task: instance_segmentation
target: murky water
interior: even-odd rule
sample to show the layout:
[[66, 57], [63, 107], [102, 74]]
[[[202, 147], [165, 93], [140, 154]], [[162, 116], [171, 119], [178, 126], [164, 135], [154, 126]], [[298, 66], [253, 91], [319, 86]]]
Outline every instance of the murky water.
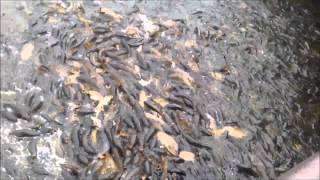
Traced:
[[[194, 38], [198, 35], [215, 37], [208, 40], [201, 41], [198, 58], [200, 68], [211, 72], [221, 72], [225, 73], [222, 81], [215, 81], [210, 88], [214, 93], [214, 97], [210, 99], [210, 105], [222, 113], [221, 124], [235, 124], [249, 132], [250, 137], [241, 142], [251, 154], [260, 153], [259, 148], [264, 148], [262, 157], [268, 159], [271, 163], [271, 173], [280, 174], [320, 149], [319, 121], [320, 117], [320, 58], [318, 45], [320, 34], [319, 22], [305, 10], [287, 10], [285, 5], [274, 8], [277, 4], [273, 4], [266, 0], [267, 6], [261, 1], [232, 0], [230, 1], [191, 1], [187, 3], [180, 1], [142, 1], [116, 2], [86, 1], [81, 4], [90, 15], [101, 6], [124, 12], [136, 3], [140, 10], [150, 18], [179, 20], [187, 25], [188, 29], [184, 36], [185, 40]], [[22, 45], [37, 38], [28, 30], [31, 18], [41, 14], [41, 9], [45, 9], [50, 3], [41, 4], [27, 1], [19, 3], [10, 1], [1, 1], [1, 91], [16, 91], [18, 102], [22, 102], [22, 97], [26, 95], [28, 91], [37, 91], [37, 88], [29, 83], [36, 68], [37, 60], [36, 54], [28, 61], [21, 61], [20, 54]], [[14, 174], [21, 178], [23, 173], [34, 179], [38, 178], [30, 170], [26, 162], [29, 153], [26, 149], [27, 143], [9, 135], [11, 131], [25, 126], [28, 122], [21, 122], [13, 124], [1, 119], [1, 156], [3, 160], [1, 166], [1, 179], [7, 179]], [[51, 136], [45, 138], [39, 143], [41, 147], [38, 154], [42, 159], [41, 163], [55, 176], [46, 179], [56, 179], [59, 175], [59, 164], [65, 160], [49, 156], [51, 152], [48, 144], [58, 138], [59, 131]], [[45, 81], [40, 88], [46, 89]], [[184, 56], [177, 51], [177, 56]], [[231, 175], [227, 178], [237, 178]], [[252, 179], [256, 177], [246, 177]]]

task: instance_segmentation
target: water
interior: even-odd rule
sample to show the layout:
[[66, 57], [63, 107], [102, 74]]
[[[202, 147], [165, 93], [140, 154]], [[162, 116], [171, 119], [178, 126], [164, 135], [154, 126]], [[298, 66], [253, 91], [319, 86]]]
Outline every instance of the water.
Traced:
[[[234, 0], [230, 1], [191, 1], [187, 3], [180, 1], [147, 1], [137, 2], [133, 1], [125, 2], [83, 2], [84, 9], [92, 11], [101, 6], [106, 6], [121, 11], [131, 7], [137, 3], [142, 12], [150, 18], [179, 19], [188, 25], [189, 31], [184, 36], [185, 40], [195, 38], [195, 32], [206, 35], [211, 34], [214, 39], [201, 41], [203, 47], [199, 54], [199, 66], [209, 72], [223, 70], [227, 71], [223, 81], [216, 81], [210, 87], [213, 94], [210, 105], [222, 112], [222, 124], [236, 124], [240, 127], [250, 132], [250, 138], [243, 142], [245, 149], [254, 154], [260, 153], [259, 148], [264, 147], [266, 152], [263, 156], [271, 161], [276, 175], [290, 168], [294, 164], [304, 159], [320, 149], [319, 123], [320, 117], [320, 90], [319, 41], [320, 31], [317, 12], [312, 8], [310, 12], [297, 5], [293, 6], [275, 1], [265, 1]], [[2, 18], [1, 25], [1, 90], [12, 90], [17, 92], [17, 96], [23, 96], [26, 89], [32, 88], [27, 82], [35, 68], [32, 63], [36, 63], [36, 58], [23, 64], [19, 59], [22, 44], [31, 40], [28, 25], [31, 14], [35, 15], [40, 11], [33, 11], [39, 7], [36, 2], [21, 2], [21, 6], [11, 1], [1, 1]], [[1, 157], [8, 156], [8, 160], [16, 158], [16, 154], [21, 154], [21, 160], [29, 153], [24, 149], [24, 142], [10, 143], [16, 139], [8, 134], [11, 129], [24, 126], [20, 124], [14, 125], [1, 121], [1, 138], [5, 140], [1, 142]], [[177, 56], [183, 56], [177, 49]], [[23, 10], [16, 11], [16, 7]], [[11, 153], [8, 149], [14, 149]], [[28, 167], [22, 171], [28, 171]]]

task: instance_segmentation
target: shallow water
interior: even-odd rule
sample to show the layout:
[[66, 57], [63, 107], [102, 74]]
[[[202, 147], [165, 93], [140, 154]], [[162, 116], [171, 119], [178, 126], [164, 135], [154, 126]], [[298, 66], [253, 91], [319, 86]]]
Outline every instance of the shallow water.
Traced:
[[[192, 1], [185, 3], [181, 1], [146, 1], [138, 2], [132, 1], [128, 3], [120, 2], [84, 2], [83, 6], [86, 11], [94, 11], [100, 6], [109, 7], [119, 11], [124, 11], [137, 3], [140, 10], [150, 18], [182, 20], [187, 25], [189, 30], [184, 36], [186, 40], [196, 37], [194, 32], [206, 34], [217, 34], [215, 40], [201, 41], [202, 48], [199, 54], [199, 66], [209, 72], [227, 69], [227, 73], [222, 81], [215, 81], [210, 88], [215, 96], [209, 100], [210, 106], [222, 113], [221, 124], [236, 124], [243, 129], [249, 131], [251, 137], [240, 143], [251, 145], [253, 151], [260, 151], [254, 146], [265, 146], [269, 148], [265, 156], [271, 160], [276, 176], [320, 149], [319, 125], [320, 113], [320, 81], [319, 50], [315, 45], [320, 35], [319, 25], [315, 19], [304, 10], [298, 11], [288, 10], [280, 6], [274, 9], [275, 3], [267, 6], [261, 1], [247, 1], [233, 0], [231, 1]], [[37, 58], [33, 57], [31, 61], [24, 62], [20, 60], [20, 51], [23, 44], [32, 40], [32, 33], [28, 29], [28, 22], [32, 16], [40, 12], [33, 9], [40, 9], [48, 4], [39, 5], [35, 2], [21, 2], [21, 5], [11, 1], [1, 1], [1, 91], [13, 90], [17, 92], [18, 102], [23, 100], [19, 96], [25, 96], [25, 92], [35, 87], [28, 83], [35, 68], [34, 64]], [[1, 120], [1, 157], [5, 157], [1, 165], [2, 179], [8, 179], [8, 172], [3, 168], [6, 162], [18, 159], [16, 166], [23, 166], [28, 153], [25, 149], [26, 141], [16, 141], [15, 137], [8, 135], [11, 130], [25, 126], [25, 122], [13, 124]], [[53, 140], [49, 138], [43, 140], [43, 150], [38, 154], [43, 154], [43, 164], [55, 174], [59, 175], [59, 169], [54, 166], [63, 160], [50, 157], [50, 153], [46, 154], [47, 149], [45, 144]], [[26, 165], [25, 168], [15, 170], [20, 173], [30, 171]], [[177, 56], [183, 56], [177, 49]], [[42, 89], [47, 87], [43, 81]], [[34, 179], [35, 175], [27, 172]], [[55, 134], [51, 138], [56, 139]], [[271, 138], [271, 142], [266, 140]], [[234, 178], [231, 174], [230, 179]]]

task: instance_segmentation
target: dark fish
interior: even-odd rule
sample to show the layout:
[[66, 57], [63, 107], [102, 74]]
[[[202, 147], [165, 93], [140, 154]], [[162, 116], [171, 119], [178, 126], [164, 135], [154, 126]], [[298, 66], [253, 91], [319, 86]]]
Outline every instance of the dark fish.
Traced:
[[34, 113], [40, 110], [43, 105], [43, 100], [42, 96], [41, 96], [37, 98], [33, 98], [32, 102], [30, 108], [31, 106], [31, 113]]
[[148, 105], [146, 106], [153, 110], [159, 113], [159, 114], [163, 114], [161, 112], [161, 107], [153, 102], [154, 101], [148, 100], [143, 103], [146, 105]]
[[135, 133], [133, 134], [129, 137], [129, 141], [128, 148], [131, 149], [133, 148], [136, 142], [137, 138], [137, 134]]
[[143, 165], [144, 165], [144, 172], [148, 175], [152, 174], [151, 173], [151, 163], [147, 160], [146, 160]]
[[193, 134], [195, 137], [196, 138], [200, 138], [201, 137], [201, 133], [199, 127], [193, 124], [189, 124], [191, 125], [191, 129]]
[[122, 179], [127, 180], [135, 179], [135, 174], [136, 176], [139, 172], [141, 168], [136, 166], [136, 167], [133, 168], [129, 170], [128, 171], [127, 175]]
[[207, 128], [201, 127], [200, 126], [200, 130], [202, 133], [203, 134], [207, 136], [212, 136], [212, 134]]
[[177, 104], [168, 104], [166, 107], [166, 108], [174, 110], [179, 110], [183, 111], [184, 110], [183, 107]]
[[139, 120], [136, 116], [132, 116], [132, 119], [136, 129], [138, 130], [136, 131], [140, 131], [138, 132], [142, 131], [142, 129], [141, 124]]
[[117, 179], [115, 177], [120, 173], [117, 172], [113, 172], [106, 174], [98, 175], [98, 180], [110, 180]]
[[193, 120], [191, 121], [193, 121], [195, 125], [199, 126], [200, 119], [200, 115], [197, 113], [196, 112], [193, 116]]
[[18, 119], [14, 114], [13, 112], [12, 112], [1, 110], [1, 117], [2, 117], [6, 119], [11, 122], [17, 122], [17, 118]]
[[15, 130], [10, 132], [10, 135], [14, 135], [18, 137], [33, 137], [40, 136], [41, 134], [40, 132], [28, 129], [21, 129], [19, 130]]
[[63, 146], [64, 156], [66, 156], [72, 159], [74, 158], [77, 152], [75, 152], [73, 148], [75, 148], [71, 145], [73, 144], [64, 144]]
[[10, 108], [12, 109], [14, 114], [15, 114], [15, 116], [21, 119], [23, 119], [29, 121], [30, 121], [30, 117], [28, 108], [27, 108], [24, 106], [19, 104], [15, 105], [9, 104], [4, 104], [3, 107], [6, 108]]
[[162, 148], [153, 147], [152, 150], [157, 153], [163, 155], [167, 154], [166, 153], [166, 150]]
[[64, 163], [66, 164], [61, 164], [63, 170], [64, 169], [65, 169], [69, 172], [77, 176], [80, 174], [82, 168], [78, 165], [75, 163]]
[[76, 38], [71, 41], [70, 42], [70, 46], [68, 47], [72, 48], [76, 48], [80, 46], [80, 45], [84, 43], [85, 39], [86, 38], [81, 37], [80, 38]]
[[42, 74], [47, 73], [51, 72], [50, 71], [50, 68], [45, 65], [40, 65], [38, 68], [38, 72]]
[[123, 163], [125, 167], [128, 166], [132, 159], [132, 156], [128, 155], [130, 156], [126, 156]]
[[168, 101], [169, 101], [176, 104], [184, 104], [183, 98], [182, 100], [181, 98], [171, 95], [168, 97], [167, 96]]
[[166, 123], [163, 127], [163, 131], [170, 135], [175, 135], [176, 134], [176, 130], [175, 132], [172, 127], [167, 124]]
[[71, 94], [70, 87], [68, 86], [64, 86], [63, 85], [62, 90], [64, 97], [69, 98], [71, 98], [72, 95]]
[[61, 177], [62, 175], [63, 179], [68, 180], [75, 180], [80, 179], [76, 176], [71, 172], [70, 172], [67, 170], [63, 168], [62, 167], [61, 173]]
[[140, 10], [137, 5], [134, 5], [134, 7], [133, 5], [127, 13], [126, 12], [127, 16], [129, 16], [140, 11]]
[[65, 132], [64, 132], [60, 135], [60, 139], [63, 144], [69, 144], [71, 141], [71, 139], [69, 135]]
[[100, 146], [99, 151], [105, 153], [103, 152], [108, 152], [110, 149], [110, 144], [107, 134], [102, 130], [98, 130], [98, 135], [100, 143]]
[[121, 61], [121, 58], [119, 56], [122, 54], [120, 53], [116, 54], [116, 53], [109, 52], [105, 52], [106, 56], [111, 58], [112, 59], [119, 61]]
[[186, 176], [184, 175], [186, 175], [184, 171], [182, 169], [176, 168], [168, 168], [168, 172], [170, 173], [174, 173], [182, 175]]
[[116, 147], [117, 147], [120, 152], [123, 152], [124, 148], [123, 149], [123, 144], [121, 140], [122, 139], [114, 136], [113, 138], [113, 142], [115, 146]]
[[99, 88], [94, 80], [89, 77], [89, 76], [81, 74], [81, 75], [77, 77], [77, 79], [80, 83], [89, 85], [89, 86], [94, 88], [99, 89]]
[[161, 113], [164, 120], [167, 124], [173, 124], [174, 123], [171, 117], [165, 112]]
[[186, 100], [192, 104], [193, 104], [194, 101], [192, 97], [188, 94], [184, 92], [177, 92], [179, 93], [174, 93], [174, 97], [175, 96], [179, 98], [183, 98], [181, 99]]
[[135, 47], [137, 47], [143, 44], [144, 42], [143, 43], [144, 39], [142, 38], [132, 38], [127, 41], [128, 45]]
[[125, 123], [131, 128], [134, 128], [134, 125], [132, 119], [134, 118], [129, 117], [125, 117], [123, 118], [122, 118]]
[[85, 151], [92, 154], [96, 154], [97, 153], [95, 149], [92, 147], [90, 145], [88, 140], [90, 133], [91, 130], [87, 129], [87, 131], [86, 129], [82, 137], [82, 145]]
[[[123, 63], [122, 63], [118, 61], [112, 61], [108, 64], [116, 70], [122, 70], [124, 74], [125, 73], [126, 73], [130, 76], [134, 77], [138, 79], [140, 77], [136, 76], [136, 75], [133, 69], [129, 67], [128, 66], [130, 65]], [[132, 90], [134, 90], [133, 88]]]
[[150, 121], [149, 121], [145, 118], [144, 111], [141, 106], [137, 103], [136, 103], [134, 107], [134, 109], [138, 118], [141, 120], [145, 127], [146, 125], [147, 127], [150, 126]]
[[105, 33], [110, 32], [110, 28], [105, 25], [98, 25], [93, 28], [93, 32], [96, 34], [101, 34]]
[[148, 142], [150, 139], [150, 137], [151, 139], [156, 132], [156, 129], [153, 127], [150, 128], [146, 131], [144, 139], [145, 143], [149, 143]]
[[141, 132], [137, 134], [137, 139], [141, 149], [142, 147], [143, 149], [144, 143], [144, 137], [145, 137], [143, 132]]
[[85, 165], [88, 165], [89, 164], [89, 160], [88, 159], [83, 153], [79, 153], [77, 157], [78, 157], [78, 161], [81, 163]]
[[42, 133], [40, 134], [47, 134], [48, 133], [49, 134], [53, 134], [56, 130], [52, 128], [48, 128], [48, 127], [43, 126], [38, 130]]
[[134, 153], [136, 154], [133, 159], [133, 164], [139, 164], [140, 161], [141, 163], [141, 159], [142, 157], [140, 153]]
[[91, 107], [83, 106], [79, 106], [81, 107], [77, 108], [77, 114], [81, 116], [85, 116], [88, 115], [96, 113], [95, 112], [95, 110]]
[[156, 138], [152, 138], [149, 144], [149, 148], [151, 149], [156, 146], [157, 142], [157, 139]]
[[[12, 176], [14, 176], [18, 173], [18, 169], [16, 167], [15, 162], [11, 161], [9, 161], [8, 157], [5, 157], [1, 158], [1, 160], [3, 164], [3, 166], [6, 171], [6, 173]], [[2, 169], [1, 172], [3, 172]]]
[[185, 133], [182, 133], [183, 137], [192, 145], [194, 146], [203, 147], [211, 150], [212, 148], [209, 146], [205, 144], [198, 140], [198, 141], [193, 138]]
[[37, 174], [42, 175], [50, 175], [50, 174], [45, 168], [38, 164], [33, 164], [31, 167], [32, 171]]
[[148, 65], [146, 63], [145, 59], [140, 53], [136, 53], [136, 58], [139, 63], [140, 64], [138, 64], [140, 68], [144, 70], [148, 70]]
[[71, 139], [74, 147], [77, 148], [78, 148], [80, 144], [79, 140], [80, 142], [79, 133], [79, 126], [77, 125], [73, 127], [71, 134]]
[[161, 156], [156, 153], [148, 148], [144, 148], [143, 152], [145, 156], [148, 156], [146, 157], [151, 158], [155, 160], [160, 161], [161, 160]]
[[37, 139], [33, 139], [29, 142], [28, 147], [28, 149], [30, 153], [32, 158], [36, 158], [37, 156]]
[[112, 156], [116, 163], [118, 167], [122, 172], [123, 169], [123, 162], [120, 155], [119, 154], [118, 150], [116, 148], [112, 148]]
[[215, 119], [218, 126], [222, 126], [223, 124], [223, 116], [220, 110], [216, 111], [215, 112]]
[[121, 41], [122, 46], [126, 49], [127, 52], [129, 57], [132, 55], [131, 49], [130, 46], [129, 46], [127, 41], [122, 38]]

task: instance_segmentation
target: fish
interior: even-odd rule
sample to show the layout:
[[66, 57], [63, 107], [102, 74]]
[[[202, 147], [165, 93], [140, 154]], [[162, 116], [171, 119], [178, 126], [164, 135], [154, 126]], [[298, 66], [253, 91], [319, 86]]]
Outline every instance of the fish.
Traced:
[[174, 110], [179, 110], [184, 111], [184, 108], [181, 106], [177, 104], [171, 104], [171, 103], [167, 105], [166, 108]]
[[124, 147], [120, 137], [118, 137], [114, 136], [113, 139], [113, 144], [114, 144], [117, 149], [118, 147], [118, 149], [121, 153], [122, 154], [124, 150]]
[[77, 81], [83, 84], [86, 84], [93, 88], [98, 89], [99, 89], [99, 88], [95, 81], [88, 76], [83, 74], [81, 74], [75, 79], [79, 80]]
[[32, 120], [30, 118], [29, 112], [29, 109], [27, 108], [23, 105], [18, 104], [14, 105], [10, 104], [5, 104], [2, 106], [6, 109], [9, 108], [13, 110], [14, 115], [18, 118], [23, 119], [28, 121]]
[[156, 129], [153, 127], [152, 127], [148, 129], [145, 134], [144, 139], [145, 143], [149, 143], [148, 142], [153, 136], [156, 132]]
[[141, 163], [142, 158], [141, 153], [136, 152], [134, 153], [135, 155], [133, 159], [133, 162], [131, 163], [135, 164], [139, 164], [140, 161]]
[[79, 127], [80, 126], [76, 125], [72, 128], [71, 135], [71, 140], [73, 144], [74, 147], [77, 148], [79, 147], [80, 143], [79, 131]]
[[125, 165], [123, 166], [128, 166], [129, 164], [129, 162], [130, 164], [132, 160], [132, 156], [130, 155], [128, 156], [126, 156], [123, 163]]
[[40, 96], [36, 98], [33, 98], [30, 108], [32, 110], [29, 112], [34, 113], [35, 113], [39, 111], [42, 107], [44, 103], [43, 98], [43, 96]]
[[50, 175], [50, 174], [44, 167], [39, 164], [32, 164], [31, 169], [34, 173], [41, 175], [48, 176], [46, 175]]
[[73, 40], [69, 41], [69, 48], [73, 48], [71, 49], [77, 48], [81, 45], [83, 44], [86, 39], [83, 37], [79, 37], [75, 38]]
[[61, 172], [61, 176], [66, 180], [76, 180], [79, 178], [71, 172], [70, 172], [67, 170], [63, 168], [62, 168]]
[[37, 156], [37, 141], [38, 143], [37, 139], [32, 139], [29, 143], [28, 145], [28, 149], [30, 153], [32, 158], [36, 158]]
[[192, 145], [194, 146], [206, 148], [210, 150], [212, 149], [209, 145], [205, 144], [200, 141], [198, 141], [193, 138], [185, 133], [182, 133], [183, 137]]
[[77, 114], [81, 116], [83, 116], [90, 115], [95, 113], [95, 111], [93, 107], [81, 106], [80, 107], [75, 110], [77, 110]]
[[82, 136], [81, 143], [82, 141], [82, 146], [86, 152], [90, 153], [91, 154], [97, 154], [96, 150], [89, 144], [89, 137], [91, 130], [87, 129], [88, 130], [84, 130], [84, 134]]
[[157, 161], [160, 161], [161, 160], [161, 156], [156, 153], [148, 148], [144, 148], [143, 151], [144, 155], [149, 158], [153, 159]]
[[40, 136], [41, 134], [41, 132], [36, 131], [28, 129], [21, 129], [17, 130], [14, 130], [9, 133], [11, 135], [13, 135], [17, 137], [33, 137]]
[[129, 180], [137, 178], [134, 176], [137, 175], [141, 169], [139, 166], [137, 166], [129, 170], [128, 171], [127, 175], [123, 178], [125, 180]]
[[112, 151], [111, 151], [113, 159], [114, 159], [120, 172], [123, 170], [123, 161], [120, 155], [119, 154], [118, 150], [116, 149], [118, 148], [112, 148]]
[[82, 169], [81, 166], [80, 166], [77, 164], [73, 162], [69, 162], [67, 163], [61, 164], [62, 169], [65, 169], [66, 170], [73, 175], [77, 176], [80, 175]]
[[129, 139], [128, 148], [131, 149], [135, 146], [137, 139], [137, 134], [135, 133], [133, 134], [129, 137]]
[[143, 149], [144, 143], [144, 137], [145, 137], [143, 132], [141, 132], [137, 134], [137, 139], [141, 149], [142, 147]]
[[151, 149], [157, 145], [157, 139], [155, 138], [151, 138], [149, 145], [150, 150]]
[[143, 164], [144, 171], [147, 175], [151, 175], [151, 163], [147, 160], [145, 160]]
[[134, 124], [134, 125], [138, 132], [141, 132], [142, 130], [141, 123], [137, 117], [136, 116], [132, 116], [132, 120]]
[[100, 180], [107, 180], [120, 179], [115, 177], [120, 173], [116, 172], [112, 172], [107, 174], [102, 174], [98, 175], [97, 179]]
[[89, 160], [83, 153], [79, 153], [77, 156], [79, 162], [85, 165], [88, 165], [89, 164]]
[[130, 128], [134, 128], [135, 127], [132, 120], [134, 119], [130, 117], [123, 117], [122, 119]]
[[146, 106], [153, 110], [159, 113], [160, 114], [162, 114], [161, 109], [161, 107], [153, 102], [154, 101], [148, 100], [144, 101], [144, 104], [146, 105], [148, 105]]
[[2, 117], [6, 119], [11, 122], [15, 122], [14, 123], [18, 121], [18, 117], [16, 117], [16, 116], [13, 112], [5, 111], [6, 110], [2, 110], [0, 111], [1, 113], [1, 117]]
[[163, 155], [167, 154], [166, 153], [166, 150], [161, 148], [155, 147], [153, 147], [152, 150], [153, 151], [156, 153]]
[[105, 25], [106, 26], [100, 25], [95, 25], [97, 26], [93, 27], [93, 32], [96, 34], [103, 34], [111, 31], [111, 29]]
[[129, 57], [132, 56], [132, 52], [130, 47], [127, 41], [122, 38], [121, 39], [121, 45], [125, 48], [127, 52]]
[[71, 141], [70, 135], [69, 135], [65, 132], [64, 132], [60, 135], [60, 139], [63, 144], [69, 144]]
[[144, 42], [144, 39], [142, 38], [132, 38], [128, 40], [127, 43], [128, 45], [133, 47], [137, 47], [144, 44], [143, 40]]

